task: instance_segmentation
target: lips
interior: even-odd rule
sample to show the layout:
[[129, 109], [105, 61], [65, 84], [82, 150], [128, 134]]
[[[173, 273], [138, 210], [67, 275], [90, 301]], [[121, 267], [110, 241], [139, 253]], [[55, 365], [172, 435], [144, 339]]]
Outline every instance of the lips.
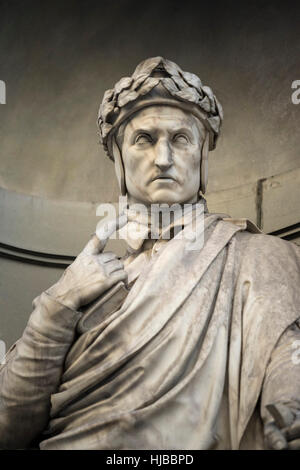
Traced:
[[152, 181], [160, 180], [164, 181], [162, 180], [169, 180], [176, 181], [176, 179], [175, 178], [171, 176], [166, 174], [161, 174], [163, 175], [156, 176]]

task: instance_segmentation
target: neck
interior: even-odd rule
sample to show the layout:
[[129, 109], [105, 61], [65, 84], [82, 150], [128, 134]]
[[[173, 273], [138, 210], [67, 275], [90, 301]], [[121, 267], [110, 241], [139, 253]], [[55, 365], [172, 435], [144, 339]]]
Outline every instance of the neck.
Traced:
[[[176, 203], [169, 204], [161, 202], [157, 203], [150, 202], [146, 203], [133, 197], [128, 194], [128, 210], [131, 218], [137, 220], [144, 221], [143, 223], [153, 224], [155, 220], [156, 227], [160, 230], [171, 223], [180, 216], [184, 214], [186, 210], [190, 209], [184, 206], [189, 204], [194, 204], [202, 200], [204, 204], [204, 211], [206, 210], [205, 199], [197, 194], [188, 200]], [[136, 204], [140, 204], [144, 211], [141, 212], [132, 206]]]

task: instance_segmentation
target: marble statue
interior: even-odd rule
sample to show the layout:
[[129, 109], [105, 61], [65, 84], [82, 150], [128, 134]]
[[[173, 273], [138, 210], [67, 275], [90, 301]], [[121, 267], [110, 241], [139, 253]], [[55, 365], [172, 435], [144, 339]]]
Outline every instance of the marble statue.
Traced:
[[[88, 449], [300, 449], [300, 363], [295, 352], [300, 343], [300, 257], [297, 245], [263, 233], [248, 219], [232, 219], [229, 215], [209, 213], [204, 198], [207, 182], [208, 153], [215, 148], [223, 119], [222, 107], [213, 93], [195, 74], [183, 71], [178, 65], [161, 57], [154, 57], [139, 64], [132, 76], [123, 78], [105, 94], [100, 108], [98, 122], [101, 141], [107, 154], [114, 163], [121, 194], [129, 199], [126, 210], [97, 231], [59, 280], [33, 302], [34, 309], [22, 336], [10, 349], [0, 370], [0, 448]], [[155, 204], [190, 206], [189, 218], [174, 210], [169, 225], [159, 224], [157, 238], [150, 237], [148, 211]], [[104, 251], [108, 237], [116, 232], [123, 233], [127, 247], [127, 254], [120, 259], [113, 252]], [[197, 249], [189, 249], [192, 240], [179, 236], [183, 229], [189, 234], [198, 218], [202, 220], [203, 244]], [[132, 209], [140, 203], [147, 209], [144, 218]], [[131, 237], [130, 226], [140, 227], [140, 236]], [[170, 238], [162, 236], [169, 229]]]

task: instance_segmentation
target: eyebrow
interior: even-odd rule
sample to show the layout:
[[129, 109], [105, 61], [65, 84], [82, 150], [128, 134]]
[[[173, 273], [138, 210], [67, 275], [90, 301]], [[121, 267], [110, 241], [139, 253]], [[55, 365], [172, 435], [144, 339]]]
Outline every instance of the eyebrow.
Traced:
[[[133, 132], [133, 136], [136, 137], [139, 133], [143, 133], [147, 134], [156, 133], [158, 129], [157, 127], [150, 127], [146, 128], [139, 128], [134, 131]], [[192, 136], [192, 133], [190, 129], [186, 127], [180, 127], [178, 128], [172, 129], [171, 133], [174, 134], [182, 133], [186, 133], [190, 136]]]
[[144, 133], [146, 134], [155, 132], [156, 129], [151, 127], [147, 128], [139, 128], [133, 131], [133, 135], [135, 136], [140, 133]]

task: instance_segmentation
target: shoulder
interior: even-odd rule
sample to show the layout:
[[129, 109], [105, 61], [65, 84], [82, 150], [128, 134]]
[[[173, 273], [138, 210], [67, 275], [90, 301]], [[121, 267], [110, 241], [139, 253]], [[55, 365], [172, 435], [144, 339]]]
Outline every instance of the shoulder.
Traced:
[[240, 271], [245, 273], [263, 284], [270, 286], [273, 284], [290, 285], [299, 286], [300, 282], [300, 247], [293, 243], [274, 236], [261, 233], [251, 233], [247, 231], [241, 231], [236, 234], [236, 255]]
[[265, 234], [252, 222], [246, 219], [233, 219], [229, 218], [223, 218], [222, 223], [229, 224], [233, 224], [239, 226], [242, 230], [238, 231], [234, 236], [236, 258], [237, 264], [241, 267], [244, 272], [251, 273], [260, 277], [267, 276], [270, 272], [270, 278], [282, 279], [283, 275], [286, 274], [294, 280], [297, 279], [300, 284], [300, 247], [293, 242], [287, 241], [275, 236]]
[[235, 238], [237, 240], [237, 244], [246, 252], [261, 251], [268, 253], [274, 253], [275, 250], [279, 254], [294, 254], [296, 257], [300, 255], [300, 246], [299, 246], [292, 242], [284, 240], [279, 237], [263, 233], [253, 222], [245, 218], [236, 219], [228, 217], [222, 219], [222, 222], [233, 224], [242, 228], [242, 230], [236, 233]]
[[252, 255], [256, 252], [256, 255], [264, 256], [268, 255], [269, 256], [278, 258], [283, 257], [287, 257], [291, 256], [297, 258], [300, 256], [300, 247], [294, 243], [287, 241], [275, 236], [262, 233], [252, 233], [246, 230], [237, 233], [236, 236], [237, 243], [244, 252], [246, 254]]

